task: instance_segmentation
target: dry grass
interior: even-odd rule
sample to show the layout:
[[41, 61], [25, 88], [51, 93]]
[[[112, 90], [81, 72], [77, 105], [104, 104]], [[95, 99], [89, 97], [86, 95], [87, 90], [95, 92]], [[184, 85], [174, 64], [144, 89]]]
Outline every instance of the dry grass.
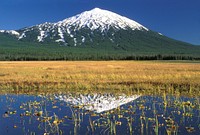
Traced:
[[186, 93], [199, 94], [200, 84], [200, 64], [196, 63], [181, 63], [147, 62], [125, 61], [100, 61], [102, 62], [94, 61], [76, 61], [74, 62], [0, 62], [0, 87], [1, 91], [8, 92], [35, 92], [39, 91], [46, 92], [54, 92], [75, 91], [98, 91], [102, 90], [117, 91], [138, 91], [148, 93], [161, 93], [164, 91], [171, 93]]

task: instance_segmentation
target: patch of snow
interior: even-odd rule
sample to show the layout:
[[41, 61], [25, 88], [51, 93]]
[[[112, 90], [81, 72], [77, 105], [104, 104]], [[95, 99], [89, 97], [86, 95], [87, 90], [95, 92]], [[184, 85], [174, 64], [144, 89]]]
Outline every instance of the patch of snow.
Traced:
[[40, 29], [41, 30], [40, 33], [40, 34], [37, 38], [39, 42], [43, 42], [44, 40], [43, 39], [47, 37], [47, 33], [46, 32]]
[[61, 27], [58, 27], [58, 32], [59, 34], [58, 35], [60, 36], [61, 40], [65, 42], [64, 35], [62, 30]]
[[114, 40], [110, 38], [109, 38], [112, 43], [114, 43]]
[[77, 44], [77, 40], [78, 39], [74, 38], [74, 46], [78, 45]]
[[19, 36], [18, 40], [19, 40], [26, 37], [26, 35], [27, 34], [23, 33]]
[[19, 36], [20, 34], [16, 31], [12, 30], [9, 32], [13, 35]]
[[68, 27], [67, 32], [68, 34], [72, 34], [71, 33], [70, 31]]
[[84, 36], [80, 36], [82, 37], [82, 43], [86, 42], [85, 41], [85, 37]]
[[72, 38], [75, 36], [73, 35], [72, 35], [70, 30], [71, 29], [67, 28], [67, 32], [70, 36]]
[[54, 42], [65, 42], [65, 40], [63, 39], [59, 39]]
[[21, 35], [16, 31], [14, 30], [0, 30], [1, 33], [5, 33], [17, 36]]

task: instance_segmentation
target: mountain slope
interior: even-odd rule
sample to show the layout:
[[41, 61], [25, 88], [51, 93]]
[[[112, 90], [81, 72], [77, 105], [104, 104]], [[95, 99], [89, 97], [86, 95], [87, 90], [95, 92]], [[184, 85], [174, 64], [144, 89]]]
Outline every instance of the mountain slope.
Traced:
[[[96, 8], [91, 10], [90, 10], [56, 23], [46, 23], [24, 28], [23, 29], [7, 31], [2, 29], [0, 32], [0, 48], [1, 46], [0, 54], [4, 54], [6, 56], [5, 52], [9, 53], [9, 58], [10, 56], [14, 57], [13, 54], [20, 54], [22, 58], [28, 56], [32, 59], [38, 59], [37, 56], [40, 56], [41, 59], [101, 59], [126, 59], [128, 58], [135, 59], [135, 56], [150, 56], [157, 59], [156, 55], [173, 56], [179, 56], [200, 58], [200, 47], [194, 46], [190, 44], [175, 40], [167, 37], [157, 32], [155, 32], [132, 20], [109, 11]], [[14, 50], [14, 53], [10, 50]]]

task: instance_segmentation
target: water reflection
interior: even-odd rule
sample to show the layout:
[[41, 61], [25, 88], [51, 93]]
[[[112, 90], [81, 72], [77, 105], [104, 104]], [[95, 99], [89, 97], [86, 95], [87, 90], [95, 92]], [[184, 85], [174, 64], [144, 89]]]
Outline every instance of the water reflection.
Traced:
[[128, 96], [124, 94], [120, 95], [106, 94], [88, 94], [86, 95], [82, 94], [76, 95], [70, 94], [68, 95], [62, 95], [56, 96], [56, 99], [58, 99], [67, 103], [78, 107], [82, 107], [87, 110], [93, 111], [99, 113], [106, 111], [107, 111], [111, 110], [120, 106], [128, 103], [134, 100], [135, 100], [141, 96], [139, 95], [134, 95]]
[[0, 134], [11, 135], [15, 134], [26, 135], [44, 135], [53, 134], [57, 135], [82, 134], [115, 134], [119, 135], [134, 134], [168, 134], [166, 135], [175, 134], [185, 134], [200, 135], [200, 97], [189, 98], [177, 96], [169, 96], [165, 95], [161, 96], [149, 96], [117, 94], [95, 94], [75, 94], [47, 95], [34, 96], [28, 95], [0, 95]]

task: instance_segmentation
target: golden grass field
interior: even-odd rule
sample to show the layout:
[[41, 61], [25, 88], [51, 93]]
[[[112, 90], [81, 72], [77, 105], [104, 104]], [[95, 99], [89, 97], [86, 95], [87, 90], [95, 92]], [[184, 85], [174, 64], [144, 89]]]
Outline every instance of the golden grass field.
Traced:
[[39, 62], [0, 62], [0, 88], [1, 92], [21, 93], [22, 92], [57, 92], [80, 91], [88, 91], [86, 92], [95, 91], [134, 92], [152, 93], [157, 94], [161, 93], [166, 92], [174, 94], [174, 93], [185, 94], [189, 93], [193, 95], [199, 95], [200, 85], [200, 63], [174, 62], [166, 62], [150, 61], [146, 62], [138, 61], [72, 61], [68, 62], [64, 61], [53, 61], [49, 62], [45, 61], [41, 61]]

